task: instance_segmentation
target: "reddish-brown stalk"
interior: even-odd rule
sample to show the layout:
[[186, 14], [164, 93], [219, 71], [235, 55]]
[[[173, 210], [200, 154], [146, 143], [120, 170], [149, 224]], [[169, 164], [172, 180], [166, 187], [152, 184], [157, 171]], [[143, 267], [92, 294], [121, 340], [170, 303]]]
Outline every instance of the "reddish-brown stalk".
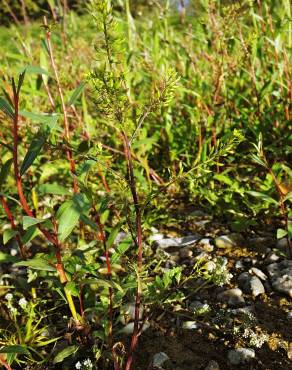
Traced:
[[[51, 41], [51, 33], [50, 28], [48, 25], [47, 19], [48, 18], [44, 17], [44, 25], [46, 29], [46, 37], [49, 55], [52, 67], [55, 77], [57, 85], [58, 92], [60, 97], [61, 103], [64, 119], [64, 137], [68, 144], [70, 144], [70, 131], [67, 112], [67, 109], [62, 89], [60, 82], [58, 71], [55, 61]], [[73, 176], [73, 187], [74, 193], [78, 193], [78, 184], [77, 180], [75, 176], [75, 162], [73, 158], [72, 150], [69, 148], [67, 148], [66, 153], [70, 166], [70, 170]]]
[[[142, 259], [143, 255], [142, 238], [142, 230], [141, 209], [139, 203], [139, 199], [137, 191], [135, 178], [134, 173], [132, 156], [128, 138], [125, 132], [122, 132], [122, 136], [125, 154], [125, 156], [127, 163], [128, 181], [130, 188], [134, 205], [135, 212], [136, 228], [136, 234], [135, 243], [138, 249], [137, 259], [138, 269], [138, 274], [140, 275], [142, 271]], [[125, 366], [125, 370], [130, 370], [132, 365], [133, 359], [133, 354], [137, 345], [138, 341], [139, 333], [139, 322], [141, 302], [141, 293], [140, 284], [138, 283], [135, 300], [135, 306], [134, 327], [129, 351], [127, 360]]]
[[[3, 207], [5, 213], [11, 225], [12, 229], [17, 231], [17, 229], [14, 218], [4, 197], [2, 196], [0, 196], [0, 200]], [[16, 236], [15, 235], [18, 244], [21, 256], [24, 258], [26, 257], [26, 251], [24, 246], [18, 233]]]
[[[112, 277], [111, 265], [110, 260], [109, 253], [107, 249], [106, 241], [106, 237], [103, 224], [102, 225], [101, 220], [99, 214], [94, 206], [93, 207], [95, 214], [95, 220], [99, 230], [99, 238], [103, 244], [105, 257], [106, 261], [107, 271], [107, 273], [110, 280]], [[109, 346], [112, 350], [113, 342], [113, 291], [111, 287], [109, 289]]]
[[[12, 132], [13, 134], [13, 155], [14, 175], [17, 187], [17, 189], [21, 205], [26, 214], [31, 217], [34, 217], [34, 213], [30, 208], [27, 201], [23, 191], [22, 181], [18, 167], [18, 133], [19, 111], [19, 86], [17, 89], [14, 80], [12, 78], [13, 98], [14, 111], [13, 128]], [[50, 242], [55, 246], [57, 263], [56, 268], [59, 274], [60, 280], [63, 283], [68, 282], [65, 274], [64, 268], [61, 257], [61, 247], [58, 241], [56, 233], [52, 235], [49, 231], [45, 229], [40, 225], [38, 225], [40, 230], [49, 242]]]
[[3, 357], [4, 356], [0, 355], [0, 364], [6, 368], [8, 370], [12, 370], [12, 368], [8, 365], [6, 361]]

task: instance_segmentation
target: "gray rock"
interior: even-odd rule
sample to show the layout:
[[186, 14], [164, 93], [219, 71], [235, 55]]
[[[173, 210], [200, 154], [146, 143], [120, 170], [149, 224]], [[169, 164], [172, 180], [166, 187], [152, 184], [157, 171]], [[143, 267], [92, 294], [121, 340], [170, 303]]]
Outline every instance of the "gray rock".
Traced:
[[245, 301], [243, 297], [242, 296], [242, 292], [239, 288], [235, 288], [233, 289], [225, 290], [217, 295], [217, 299], [222, 302], [224, 302], [230, 305], [231, 306], [241, 306], [245, 304]]
[[199, 241], [199, 246], [206, 252], [213, 252], [214, 248], [214, 247], [211, 243], [211, 239], [207, 238], [204, 238]]
[[156, 353], [153, 357], [152, 364], [153, 367], [161, 367], [168, 359], [169, 361], [169, 357], [166, 353], [162, 352], [158, 352], [160, 353]]
[[249, 271], [251, 274], [256, 276], [263, 281], [266, 281], [267, 279], [267, 275], [259, 269], [255, 267], [252, 267]]
[[180, 248], [179, 254], [181, 258], [189, 258], [193, 256], [193, 252], [189, 247], [185, 247], [181, 249]]
[[250, 294], [250, 293], [255, 297], [256, 297], [260, 294], [261, 294], [265, 293], [265, 289], [262, 283], [258, 277], [250, 274], [250, 273], [245, 272], [241, 274], [240, 274], [238, 278], [238, 283], [245, 293]]
[[220, 370], [219, 364], [216, 361], [212, 360], [211, 360], [205, 368], [205, 370]]
[[199, 329], [199, 325], [194, 321], [185, 321], [184, 323], [183, 321], [182, 327], [183, 329], [190, 330]]
[[238, 349], [230, 350], [228, 353], [228, 358], [229, 362], [233, 365], [237, 365], [242, 364], [248, 362], [252, 359], [255, 358], [255, 352], [253, 349], [247, 348], [236, 348]]
[[268, 264], [269, 264], [279, 261], [280, 257], [275, 253], [274, 252], [270, 252], [265, 259], [265, 263]]
[[223, 235], [218, 237], [214, 239], [215, 245], [216, 247], [222, 249], [226, 249], [231, 248], [235, 246], [235, 243], [233, 239], [226, 235]]
[[284, 293], [288, 295], [292, 298], [292, 261], [290, 260], [283, 260], [282, 262], [270, 264], [267, 268], [271, 280], [272, 286], [275, 290], [281, 293]]
[[199, 240], [200, 238], [199, 236], [195, 235], [191, 235], [189, 236], [174, 238], [169, 238], [157, 240], [155, 241], [155, 245], [157, 248], [166, 249], [172, 247], [184, 247], [193, 244]]
[[237, 260], [239, 261], [236, 261], [235, 266], [236, 269], [240, 269], [244, 268], [244, 265], [242, 261], [241, 260]]
[[287, 251], [288, 243], [286, 236], [285, 238], [282, 238], [278, 240], [277, 241], [276, 245], [277, 249], [279, 249], [281, 251], [285, 252]]

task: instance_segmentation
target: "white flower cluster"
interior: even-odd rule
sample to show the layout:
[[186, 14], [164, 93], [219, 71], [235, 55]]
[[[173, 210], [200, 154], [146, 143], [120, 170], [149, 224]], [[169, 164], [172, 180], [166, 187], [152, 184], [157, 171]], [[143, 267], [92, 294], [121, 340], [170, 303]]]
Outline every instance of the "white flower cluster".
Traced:
[[268, 341], [269, 337], [266, 333], [261, 333], [261, 334], [254, 332], [251, 328], [247, 328], [244, 330], [243, 337], [249, 339], [249, 344], [257, 348], [261, 348], [264, 343]]
[[87, 359], [82, 362], [79, 361], [75, 364], [75, 368], [78, 370], [89, 370], [93, 369], [93, 365], [91, 360], [89, 358]]

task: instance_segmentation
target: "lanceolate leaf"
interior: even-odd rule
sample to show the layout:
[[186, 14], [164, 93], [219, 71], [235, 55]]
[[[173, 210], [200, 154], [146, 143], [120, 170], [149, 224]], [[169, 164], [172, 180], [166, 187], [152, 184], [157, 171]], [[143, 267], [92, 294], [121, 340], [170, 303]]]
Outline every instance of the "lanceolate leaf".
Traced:
[[278, 206], [278, 202], [276, 200], [269, 196], [263, 193], [258, 192], [254, 191], [247, 191], [247, 193], [255, 197], [262, 199], [262, 200], [272, 204], [274, 204]]
[[0, 189], [4, 183], [5, 182], [7, 177], [9, 173], [10, 168], [13, 161], [12, 157], [11, 159], [7, 160], [3, 165], [0, 172]]
[[54, 272], [56, 271], [55, 267], [51, 266], [45, 259], [36, 257], [36, 258], [29, 260], [18, 262], [13, 265], [16, 266], [23, 266], [28, 267], [32, 269], [40, 270], [45, 271], [50, 271]]
[[59, 217], [58, 236], [60, 242], [64, 241], [71, 233], [76, 225], [77, 225], [80, 215], [80, 213], [76, 206], [73, 202], [70, 202], [70, 203], [60, 215]]
[[37, 219], [32, 217], [26, 216], [24, 216], [23, 219], [23, 229], [26, 230], [30, 227], [34, 225], [36, 225], [45, 221], [46, 220]]
[[58, 363], [63, 362], [64, 359], [68, 357], [77, 352], [79, 347], [75, 345], [73, 345], [68, 347], [67, 347], [58, 353], [55, 357], [53, 361], [54, 364]]
[[26, 154], [20, 170], [20, 175], [22, 176], [32, 164], [39, 154], [43, 146], [47, 139], [48, 135], [49, 134], [43, 133], [38, 133], [33, 139]]
[[79, 86], [74, 90], [68, 102], [68, 105], [72, 105], [75, 104], [75, 103], [81, 94], [85, 87], [86, 83], [86, 81], [82, 81], [84, 82], [81, 82]]
[[36, 66], [29, 65], [25, 67], [22, 71], [24, 71], [24, 69], [27, 74], [34, 74], [45, 75], [49, 76], [49, 75], [48, 71], [43, 68]]
[[18, 231], [16, 230], [10, 229], [6, 229], [3, 234], [3, 243], [4, 245], [8, 243], [8, 241], [12, 239], [16, 234], [17, 236]]
[[9, 353], [28, 354], [29, 352], [26, 346], [22, 345], [8, 345], [0, 348], [0, 353]]
[[52, 184], [44, 184], [40, 185], [38, 189], [40, 193], [46, 194], [61, 195], [71, 195], [71, 193], [68, 189], [58, 184], [54, 183]]
[[7, 115], [12, 119], [14, 119], [14, 110], [8, 102], [2, 97], [0, 97], [0, 109]]

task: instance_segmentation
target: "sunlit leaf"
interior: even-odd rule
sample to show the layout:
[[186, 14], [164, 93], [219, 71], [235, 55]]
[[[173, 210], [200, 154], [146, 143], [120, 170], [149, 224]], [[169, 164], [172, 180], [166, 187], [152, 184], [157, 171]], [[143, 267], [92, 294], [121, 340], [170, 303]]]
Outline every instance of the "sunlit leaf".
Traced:
[[22, 261], [15, 263], [14, 266], [23, 266], [38, 270], [55, 272], [56, 271], [55, 267], [51, 266], [45, 259], [36, 257], [36, 258], [30, 260]]
[[79, 347], [76, 345], [71, 345], [73, 346], [69, 346], [59, 352], [54, 358], [53, 362], [54, 364], [58, 363], [63, 362], [64, 359], [72, 355], [77, 352]]

